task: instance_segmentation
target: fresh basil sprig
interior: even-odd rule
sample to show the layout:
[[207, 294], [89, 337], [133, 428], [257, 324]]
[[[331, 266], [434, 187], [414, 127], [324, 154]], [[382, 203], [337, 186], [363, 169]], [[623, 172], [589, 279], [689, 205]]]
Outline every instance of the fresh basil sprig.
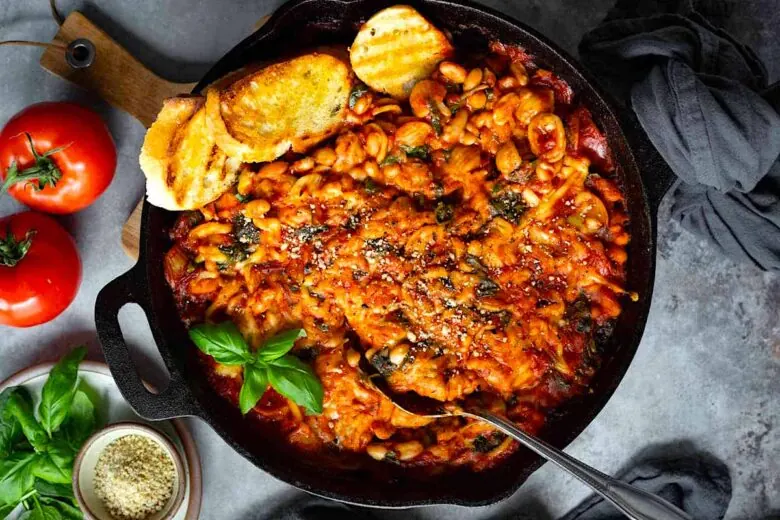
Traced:
[[97, 427], [94, 406], [87, 394], [79, 388], [78, 367], [87, 352], [82, 346], [67, 354], [52, 370], [42, 390], [41, 400], [37, 408], [37, 419], [30, 393], [24, 387], [11, 387], [0, 393], [0, 519], [21, 505], [26, 509], [20, 518], [52, 520], [84, 518], [76, 505], [71, 486], [73, 461], [82, 444]]
[[212, 357], [219, 363], [225, 365], [243, 365], [254, 360], [243, 337], [238, 330], [234, 323], [228, 321], [217, 324], [209, 324], [205, 323], [189, 329], [190, 338], [202, 352]]
[[242, 365], [244, 370], [244, 380], [239, 395], [239, 404], [242, 414], [248, 413], [262, 397], [269, 384], [279, 393], [301, 406], [310, 414], [322, 414], [323, 387], [311, 367], [289, 353], [296, 340], [307, 336], [304, 329], [292, 329], [276, 335], [265, 342], [257, 352], [251, 352], [247, 343], [234, 323], [229, 321], [218, 324], [201, 324], [190, 329], [189, 334], [192, 340], [201, 351], [213, 357], [217, 362], [227, 365]]
[[53, 432], [59, 428], [70, 410], [77, 388], [78, 378], [77, 380], [78, 367], [86, 353], [86, 349], [78, 348], [62, 358], [52, 370], [42, 390], [41, 400], [38, 410], [40, 422], [50, 438]]

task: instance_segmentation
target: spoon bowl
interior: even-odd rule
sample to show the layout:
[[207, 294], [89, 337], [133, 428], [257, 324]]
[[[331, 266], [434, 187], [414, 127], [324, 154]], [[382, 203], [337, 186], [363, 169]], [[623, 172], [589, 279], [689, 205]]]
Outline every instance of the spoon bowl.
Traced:
[[694, 520], [691, 516], [661, 498], [606, 475], [576, 459], [517, 427], [513, 422], [486, 409], [471, 405], [440, 401], [411, 392], [398, 393], [394, 391], [387, 381], [362, 354], [357, 368], [371, 386], [390, 400], [396, 407], [410, 414], [428, 418], [438, 418], [450, 416], [463, 416], [486, 422], [505, 433], [536, 453], [569, 473], [585, 484], [612, 504], [628, 518], [634, 520]]

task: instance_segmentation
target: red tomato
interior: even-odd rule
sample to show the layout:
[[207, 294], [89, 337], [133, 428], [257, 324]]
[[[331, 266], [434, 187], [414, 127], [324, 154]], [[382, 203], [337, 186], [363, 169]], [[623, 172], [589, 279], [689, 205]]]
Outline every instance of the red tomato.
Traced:
[[64, 311], [74, 299], [81, 281], [81, 262], [74, 241], [61, 225], [52, 218], [42, 214], [28, 211], [0, 219], [0, 324], [18, 327], [27, 327], [50, 321]]
[[116, 166], [116, 152], [113, 140], [105, 124], [95, 112], [80, 105], [64, 102], [46, 102], [32, 105], [15, 115], [6, 125], [0, 134], [0, 173], [10, 194], [16, 199], [34, 209], [50, 213], [63, 214], [72, 213], [88, 206], [105, 191], [113, 178]]

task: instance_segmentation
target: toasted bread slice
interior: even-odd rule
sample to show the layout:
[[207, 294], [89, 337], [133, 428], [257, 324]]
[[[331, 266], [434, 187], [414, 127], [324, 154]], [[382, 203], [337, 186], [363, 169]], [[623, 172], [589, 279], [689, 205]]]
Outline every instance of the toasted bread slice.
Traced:
[[166, 100], [156, 120], [146, 134], [139, 161], [147, 181], [147, 197], [151, 204], [170, 210], [181, 210], [196, 209], [215, 200], [236, 181], [241, 161], [230, 158], [217, 146], [206, 122], [205, 102], [202, 97], [180, 97]]
[[245, 75], [223, 90], [211, 88], [207, 92], [206, 111], [209, 128], [213, 134], [219, 147], [230, 157], [246, 162], [265, 162], [275, 159], [291, 149], [301, 153], [314, 144], [336, 133], [344, 123], [353, 76], [346, 62], [326, 52], [314, 52], [293, 59], [270, 65], [263, 69]]
[[397, 99], [407, 99], [414, 84], [430, 75], [439, 63], [453, 54], [453, 47], [445, 35], [413, 8], [405, 5], [398, 5], [379, 11], [362, 26], [349, 50], [352, 67], [357, 77], [373, 89], [390, 95]]

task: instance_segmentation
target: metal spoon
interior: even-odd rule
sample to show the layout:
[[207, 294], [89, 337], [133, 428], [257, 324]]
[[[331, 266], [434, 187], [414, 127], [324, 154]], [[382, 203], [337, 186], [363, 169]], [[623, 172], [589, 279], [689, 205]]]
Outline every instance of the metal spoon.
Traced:
[[423, 417], [436, 418], [451, 416], [465, 416], [486, 422], [513, 438], [542, 457], [574, 476], [608, 501], [629, 518], [633, 520], [694, 520], [691, 516], [657, 496], [639, 489], [606, 475], [548, 444], [540, 439], [523, 431], [510, 421], [487, 410], [473, 406], [442, 402], [413, 393], [395, 393], [387, 382], [362, 355], [358, 367], [371, 385], [393, 402], [395, 406], [409, 413]]

